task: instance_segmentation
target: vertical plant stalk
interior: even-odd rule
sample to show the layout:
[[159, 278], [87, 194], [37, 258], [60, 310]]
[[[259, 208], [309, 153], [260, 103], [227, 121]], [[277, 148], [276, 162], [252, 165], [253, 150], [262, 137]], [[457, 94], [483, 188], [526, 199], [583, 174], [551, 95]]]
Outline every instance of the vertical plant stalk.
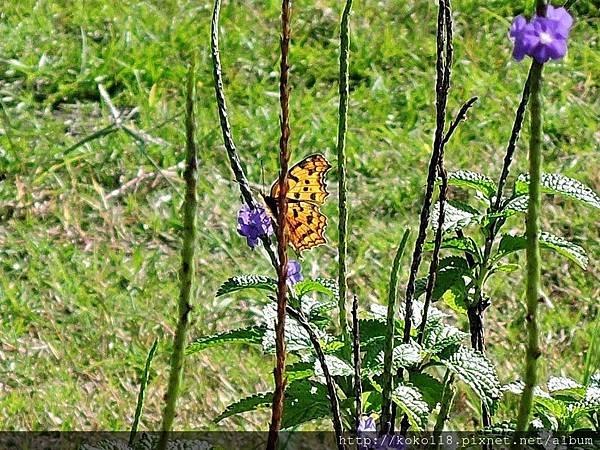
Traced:
[[393, 263], [390, 278], [388, 294], [388, 302], [386, 322], [386, 332], [384, 346], [384, 362], [383, 375], [381, 427], [383, 432], [387, 434], [391, 429], [392, 404], [391, 397], [393, 386], [393, 356], [395, 327], [397, 307], [398, 273], [399, 275], [400, 264], [408, 239], [410, 233], [409, 229], [406, 229], [399, 245]]
[[437, 448], [440, 449], [441, 445], [439, 437], [443, 431], [446, 423], [449, 418], [449, 414], [452, 408], [456, 391], [454, 384], [454, 374], [447, 370], [444, 379], [444, 385], [442, 395], [440, 410], [434, 428], [434, 436], [436, 436], [435, 442], [439, 442]]
[[[222, 132], [224, 144], [228, 155], [229, 162], [242, 196], [248, 207], [255, 208], [257, 203], [253, 196], [248, 181], [241, 164], [237, 151], [229, 121], [223, 85], [222, 66], [220, 61], [220, 57], [218, 35], [221, 0], [215, 0], [211, 24], [211, 52], [213, 67], [213, 74], [215, 85], [215, 92], [220, 124]], [[271, 262], [276, 271], [278, 266], [277, 258], [273, 250], [270, 237], [262, 235], [261, 239]]]
[[410, 340], [411, 325], [415, 288], [415, 284], [422, 258], [423, 248], [426, 239], [434, 188], [437, 176], [437, 171], [439, 159], [439, 154], [443, 140], [445, 120], [445, 109], [447, 93], [444, 70], [444, 25], [445, 21], [444, 12], [446, 5], [445, 0], [439, 0], [439, 6], [437, 28], [436, 91], [436, 127], [434, 141], [428, 171], [426, 191], [421, 210], [420, 217], [419, 229], [414, 248], [409, 278], [406, 290], [405, 301], [405, 321], [403, 342], [407, 344]]
[[165, 401], [166, 403], [163, 414], [162, 432], [159, 441], [158, 450], [163, 450], [167, 447], [168, 436], [171, 431], [176, 411], [176, 404], [183, 371], [184, 357], [184, 352], [189, 324], [189, 316], [192, 309], [191, 298], [194, 285], [194, 278], [195, 266], [194, 262], [196, 231], [197, 199], [197, 151], [195, 140], [194, 94], [195, 80], [195, 55], [192, 55], [190, 66], [188, 70], [186, 88], [186, 115], [185, 119], [186, 137], [186, 165], [183, 176], [186, 186], [186, 190], [183, 205], [183, 238], [181, 254], [180, 287], [178, 306], [179, 317], [175, 333], [171, 361], [171, 368]]
[[285, 345], [285, 325], [287, 302], [287, 272], [288, 258], [287, 254], [288, 234], [286, 217], [288, 208], [287, 199], [288, 186], [287, 177], [290, 156], [288, 146], [290, 133], [289, 114], [289, 88], [288, 83], [289, 63], [290, 25], [291, 4], [289, 0], [282, 0], [281, 21], [282, 26], [280, 76], [280, 99], [281, 115], [280, 120], [281, 134], [279, 142], [279, 150], [280, 172], [278, 181], [279, 187], [277, 218], [278, 262], [277, 273], [278, 277], [277, 296], [277, 319], [275, 325], [276, 355], [276, 365], [274, 373], [275, 389], [273, 399], [272, 414], [266, 450], [275, 450], [282, 419], [284, 394], [286, 382], [285, 373], [286, 350]]
[[[452, 55], [452, 46], [451, 42], [445, 44], [447, 37], [452, 37], [451, 11], [448, 0], [439, 0], [439, 6], [437, 19], [436, 42], [436, 125], [431, 157], [429, 163], [426, 190], [421, 210], [419, 228], [413, 252], [409, 278], [406, 289], [403, 343], [409, 343], [412, 323], [415, 284], [422, 258], [424, 244], [426, 240], [434, 189], [438, 171], [440, 155], [444, 145], [444, 133], [448, 92], [450, 85], [450, 70]], [[405, 434], [410, 424], [404, 415], [400, 433]], [[392, 409], [391, 432], [395, 428], [396, 407], [394, 403]], [[401, 368], [397, 375], [399, 379], [403, 376]]]
[[338, 188], [339, 222], [338, 227], [338, 269], [339, 303], [338, 308], [341, 332], [344, 344], [349, 347], [350, 343], [348, 329], [346, 304], [347, 298], [347, 232], [348, 220], [347, 197], [347, 169], [346, 142], [349, 89], [349, 77], [348, 73], [349, 55], [349, 17], [352, 5], [352, 0], [347, 0], [342, 15], [340, 30], [340, 55], [339, 62], [340, 66], [339, 79], [339, 103], [337, 149], [338, 177], [339, 175]]
[[325, 359], [325, 355], [321, 346], [319, 339], [314, 330], [305, 316], [302, 312], [288, 306], [287, 310], [289, 315], [295, 319], [304, 329], [307, 333], [315, 351], [318, 360], [322, 369], [328, 391], [328, 395], [332, 412], [332, 421], [338, 450], [347, 450], [343, 438], [343, 430], [339, 403], [339, 399], [337, 394], [335, 382], [332, 377]]
[[352, 307], [353, 335], [353, 348], [354, 370], [354, 379], [355, 409], [355, 426], [354, 430], [357, 431], [360, 424], [362, 413], [362, 391], [360, 342], [360, 328], [358, 316], [358, 299], [356, 295], [354, 295]]
[[139, 423], [142, 413], [145, 398], [145, 394], [148, 383], [149, 374], [150, 368], [158, 346], [158, 339], [155, 339], [148, 354], [140, 382], [140, 386], [133, 423], [130, 433], [129, 442], [129, 446], [133, 447]]
[[[428, 313], [436, 281], [439, 262], [439, 257], [443, 235], [443, 226], [445, 219], [445, 208], [448, 186], [447, 174], [444, 164], [444, 151], [447, 140], [444, 133], [445, 125], [447, 98], [450, 87], [451, 71], [453, 56], [453, 36], [450, 0], [446, 0], [443, 8], [445, 39], [445, 50], [443, 68], [442, 93], [437, 103], [438, 113], [435, 139], [439, 146], [437, 168], [438, 174], [441, 180], [438, 203], [439, 203], [438, 220], [434, 248], [430, 265], [426, 288], [426, 296], [423, 309], [421, 324], [417, 339], [419, 344], [423, 342]], [[447, 136], [452, 135], [460, 120], [451, 123]]]
[[525, 384], [521, 398], [517, 420], [516, 432], [523, 432], [527, 429], [531, 414], [533, 399], [533, 392], [537, 382], [537, 365], [541, 352], [539, 346], [537, 312], [540, 296], [541, 261], [539, 243], [539, 230], [541, 199], [540, 183], [541, 177], [542, 153], [542, 105], [541, 94], [543, 65], [535, 62], [532, 69], [531, 86], [530, 115], [531, 124], [529, 148], [529, 200], [526, 229], [527, 245], [526, 249], [527, 263], [527, 288], [526, 292], [527, 304], [526, 326], [528, 334], [526, 357], [526, 368], [524, 380]]
[[439, 263], [440, 253], [443, 237], [443, 228], [445, 220], [445, 207], [447, 198], [448, 186], [448, 181], [447, 172], [443, 164], [443, 153], [440, 153], [440, 163], [438, 170], [441, 180], [439, 191], [439, 198], [438, 203], [439, 205], [438, 218], [434, 243], [434, 247], [430, 263], [428, 276], [426, 286], [425, 299], [419, 331], [417, 337], [417, 342], [422, 345], [428, 317], [428, 311], [430, 307], [436, 282]]

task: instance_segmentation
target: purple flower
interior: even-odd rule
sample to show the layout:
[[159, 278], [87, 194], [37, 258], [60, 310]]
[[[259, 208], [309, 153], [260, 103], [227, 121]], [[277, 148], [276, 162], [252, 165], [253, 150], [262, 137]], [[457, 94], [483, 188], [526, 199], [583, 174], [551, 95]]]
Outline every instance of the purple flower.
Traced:
[[359, 434], [364, 433], [372, 432], [376, 432], [376, 425], [375, 420], [373, 417], [369, 416], [364, 416], [362, 417], [361, 417], [357, 431]]
[[510, 31], [510, 36], [514, 41], [513, 57], [518, 61], [522, 60], [527, 55], [533, 57], [538, 63], [542, 64], [551, 59], [561, 59], [566, 54], [568, 35], [573, 23], [573, 19], [564, 7], [556, 8], [548, 4], [545, 18], [535, 15], [529, 24], [523, 16], [518, 16], [514, 19]]
[[291, 287], [295, 284], [300, 281], [304, 278], [301, 272], [301, 266], [299, 262], [295, 260], [289, 260], [287, 268], [287, 282], [289, 287]]
[[269, 236], [273, 234], [273, 227], [271, 221], [271, 219], [262, 205], [257, 205], [253, 210], [246, 205], [243, 205], [238, 214], [238, 225], [237, 230], [239, 234], [246, 237], [248, 245], [253, 248], [258, 244], [260, 237]]
[[357, 431], [357, 437], [362, 440], [358, 441], [360, 450], [380, 450], [399, 449], [404, 450], [406, 447], [403, 436], [386, 434], [384, 435], [377, 435], [376, 423], [374, 418], [371, 416], [363, 416], [360, 421]]

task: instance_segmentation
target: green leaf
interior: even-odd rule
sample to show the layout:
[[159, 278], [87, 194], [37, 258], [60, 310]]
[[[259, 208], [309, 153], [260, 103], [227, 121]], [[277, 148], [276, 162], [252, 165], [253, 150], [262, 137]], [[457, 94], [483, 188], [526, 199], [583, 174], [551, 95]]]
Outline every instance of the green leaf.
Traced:
[[[466, 236], [461, 238], [457, 237], [451, 237], [443, 239], [441, 247], [443, 249], [451, 249], [456, 250], [462, 252], [467, 252], [471, 254], [480, 260], [480, 252], [476, 242], [471, 238]], [[424, 244], [424, 251], [434, 251], [435, 242], [431, 241]]]
[[[353, 375], [354, 371], [353, 367], [343, 360], [334, 355], [329, 355], [325, 355], [325, 362], [327, 366], [331, 376], [346, 376]], [[322, 367], [320, 363], [317, 358], [314, 363], [314, 371], [315, 375], [319, 377], [323, 377], [324, 373]]]
[[[327, 394], [327, 390], [325, 386], [317, 382], [306, 380], [297, 380], [289, 383], [285, 391], [284, 410], [284, 414], [282, 422], [282, 428], [289, 428], [311, 420], [326, 417], [330, 412]], [[245, 412], [252, 411], [261, 408], [270, 407], [272, 403], [273, 393], [268, 392], [253, 395], [240, 400], [228, 406], [213, 422], [217, 423], [228, 417]]]
[[[579, 265], [582, 269], [586, 269], [588, 264], [588, 258], [585, 250], [581, 247], [560, 237], [544, 232], [540, 232], [540, 246], [554, 251]], [[525, 249], [527, 241], [525, 236], [521, 236], [503, 235], [499, 247], [498, 254], [503, 257], [512, 252]]]
[[494, 269], [494, 273], [495, 272], [511, 273], [516, 271], [521, 267], [517, 264], [507, 263], [509, 264], [501, 264], [497, 265]]
[[[400, 368], [409, 368], [414, 367], [420, 363], [423, 360], [421, 347], [416, 342], [412, 342], [408, 344], [400, 344], [393, 349], [393, 369], [396, 370]], [[372, 373], [377, 375], [381, 374], [383, 370], [384, 357], [383, 348], [381, 351], [377, 355], [376, 364], [368, 368], [372, 368]]]
[[228, 417], [245, 412], [252, 411], [262, 407], [271, 407], [273, 396], [273, 392], [267, 392], [265, 393], [258, 393], [241, 399], [234, 403], [229, 405], [223, 412], [214, 419], [214, 422], [217, 423]]
[[[463, 258], [457, 257], [449, 257], [440, 259], [439, 267], [436, 279], [436, 283], [432, 293], [432, 299], [434, 302], [439, 300], [450, 288], [455, 296], [463, 298], [466, 296], [466, 284], [463, 276], [469, 276], [470, 272], [467, 261]], [[418, 298], [426, 292], [426, 283], [427, 277], [417, 280], [415, 291], [415, 298]]]
[[[472, 224], [480, 222], [482, 220], [482, 216], [478, 211], [463, 203], [455, 201], [448, 201], [445, 206], [445, 212], [443, 230], [445, 233], [455, 231], [466, 227]], [[431, 223], [432, 229], [436, 230], [437, 228], [439, 213], [439, 203], [436, 202], [432, 208], [431, 219]]]
[[281, 425], [283, 429], [288, 429], [309, 421], [329, 416], [331, 412], [326, 386], [318, 382], [306, 380], [291, 382], [285, 390], [284, 409], [284, 413]]
[[448, 358], [441, 359], [441, 361], [448, 369], [454, 373], [464, 382], [471, 387], [490, 411], [494, 411], [496, 403], [501, 396], [500, 384], [494, 367], [490, 361], [481, 353], [472, 349], [464, 347], [459, 347], [457, 351]]
[[429, 412], [428, 404], [424, 401], [423, 396], [419, 390], [412, 386], [407, 384], [401, 384], [393, 391], [391, 396], [392, 400], [407, 416], [410, 424], [417, 431], [421, 431], [427, 428], [427, 424]]
[[265, 326], [254, 326], [252, 327], [244, 328], [228, 331], [213, 335], [200, 337], [186, 347], [186, 354], [191, 354], [199, 352], [205, 349], [225, 344], [234, 343], [254, 344], [259, 345], [262, 343], [266, 328]]
[[237, 276], [229, 278], [226, 282], [221, 285], [216, 294], [217, 297], [237, 291], [245, 289], [256, 289], [267, 290], [272, 292], [276, 292], [277, 285], [277, 281], [269, 277], [258, 275], [244, 275], [242, 276]]
[[520, 195], [511, 199], [506, 205], [503, 209], [503, 212], [507, 212], [511, 215], [515, 213], [526, 213], [528, 209], [528, 195]]
[[449, 347], [459, 344], [467, 338], [469, 334], [462, 331], [455, 327], [443, 324], [439, 327], [432, 328], [431, 332], [424, 338], [424, 346], [427, 351], [435, 355], [440, 354]]
[[302, 299], [301, 298], [310, 293], [314, 292], [321, 293], [331, 298], [336, 298], [339, 294], [337, 286], [332, 280], [320, 279], [310, 280], [306, 279], [296, 283], [294, 287], [298, 298]]
[[583, 398], [585, 394], [585, 387], [568, 377], [551, 377], [547, 384], [548, 390], [553, 397], [569, 398], [575, 400]]
[[454, 311], [462, 315], [466, 315], [468, 310], [466, 289], [458, 290], [454, 288], [451, 288], [442, 295], [441, 300], [449, 307]]
[[468, 171], [460, 170], [448, 174], [448, 185], [474, 189], [482, 193], [483, 193], [486, 198], [491, 199], [496, 195], [497, 189], [495, 182], [485, 175], [479, 173]]
[[[301, 325], [293, 318], [288, 315], [286, 319], [285, 334], [286, 349], [290, 352], [294, 352], [305, 349], [312, 348], [312, 344], [309, 335]], [[262, 345], [264, 353], [271, 353], [275, 352], [275, 323], [277, 315], [277, 306], [273, 303], [265, 305], [262, 311], [263, 316], [262, 321], [266, 329], [262, 341]], [[314, 329], [318, 337], [325, 337], [327, 336], [318, 329]]]
[[416, 387], [421, 392], [423, 399], [428, 405], [430, 410], [434, 409], [441, 400], [444, 384], [427, 373], [411, 372], [409, 374], [410, 383]]
[[[584, 203], [590, 206], [600, 209], [600, 197], [591, 189], [582, 183], [576, 180], [560, 174], [552, 173], [544, 173], [541, 178], [541, 185], [543, 193], [563, 195]], [[515, 192], [520, 195], [527, 194], [529, 185], [529, 176], [526, 174], [522, 174], [518, 178], [515, 184]]]
[[314, 363], [301, 361], [302, 362], [297, 362], [286, 367], [286, 374], [288, 378], [288, 382], [296, 380], [304, 379], [312, 377], [314, 374]]

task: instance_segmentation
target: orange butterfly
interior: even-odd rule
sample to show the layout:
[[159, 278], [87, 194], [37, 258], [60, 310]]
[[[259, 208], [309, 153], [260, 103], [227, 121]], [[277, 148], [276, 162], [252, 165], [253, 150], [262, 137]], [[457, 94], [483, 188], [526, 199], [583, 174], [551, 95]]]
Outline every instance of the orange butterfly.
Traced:
[[[324, 231], [327, 224], [327, 218], [319, 211], [319, 207], [324, 203], [325, 199], [329, 194], [326, 189], [325, 176], [331, 166], [324, 156], [319, 154], [314, 154], [307, 157], [288, 170], [288, 190], [287, 194], [288, 208], [286, 217], [289, 241], [298, 253], [325, 243]], [[274, 217], [277, 217], [279, 189], [278, 180], [271, 186], [270, 195], [263, 196], [266, 203]]]

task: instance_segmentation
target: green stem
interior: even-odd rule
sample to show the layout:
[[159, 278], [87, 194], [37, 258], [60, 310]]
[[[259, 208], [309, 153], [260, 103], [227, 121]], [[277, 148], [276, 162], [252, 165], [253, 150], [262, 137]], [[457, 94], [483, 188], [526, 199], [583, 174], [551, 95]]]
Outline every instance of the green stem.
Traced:
[[194, 105], [195, 67], [195, 55], [192, 56], [187, 76], [186, 109], [186, 167], [183, 175], [186, 185], [186, 191], [183, 206], [183, 240], [181, 253], [180, 288], [178, 307], [179, 318], [175, 333], [173, 348], [171, 356], [171, 369], [166, 397], [166, 403], [163, 413], [162, 431], [157, 449], [163, 450], [167, 447], [168, 436], [172, 428], [176, 410], [176, 403], [182, 378], [184, 358], [184, 352], [189, 324], [189, 316], [192, 309], [191, 300], [191, 294], [193, 290], [194, 272], [194, 261], [196, 230], [197, 200], [197, 151], [194, 138], [195, 130]]
[[[444, 379], [444, 384], [440, 409], [434, 428], [434, 433], [438, 435], [443, 432], [445, 424], [449, 418], [449, 413], [452, 408], [456, 390], [453, 384], [454, 380], [454, 375], [447, 369]], [[439, 439], [435, 439], [436, 442], [439, 442]]]
[[140, 383], [140, 389], [139, 391], [134, 419], [130, 433], [129, 446], [132, 447], [136, 436], [138, 427], [142, 412], [145, 398], [145, 394], [148, 383], [149, 373], [152, 361], [155, 355], [158, 345], [158, 339], [155, 339], [148, 354]]
[[382, 406], [381, 425], [383, 430], [387, 433], [386, 427], [391, 427], [391, 395], [393, 388], [393, 355], [395, 328], [397, 309], [396, 305], [397, 301], [398, 277], [401, 259], [403, 255], [409, 236], [409, 230], [406, 229], [397, 250], [393, 263], [391, 272], [388, 296], [388, 303], [386, 323], [386, 332], [384, 348], [384, 363], [383, 376], [382, 399]]
[[539, 238], [540, 206], [541, 202], [540, 185], [542, 158], [542, 114], [541, 93], [543, 65], [536, 62], [532, 68], [530, 110], [531, 124], [529, 148], [529, 201], [526, 230], [527, 246], [526, 250], [527, 262], [527, 309], [526, 322], [528, 334], [528, 339], [526, 357], [525, 386], [521, 397], [516, 429], [517, 433], [526, 431], [530, 419], [533, 401], [533, 392], [537, 382], [537, 363], [541, 354], [538, 339], [537, 309], [539, 301], [541, 269]]
[[348, 218], [346, 177], [347, 173], [346, 162], [346, 142], [349, 87], [348, 63], [349, 57], [349, 16], [352, 5], [352, 0], [347, 0], [342, 14], [340, 36], [340, 55], [339, 62], [340, 66], [339, 79], [339, 115], [338, 122], [337, 155], [339, 183], [338, 190], [339, 216], [338, 234], [339, 238], [338, 247], [338, 263], [339, 305], [340, 326], [344, 344], [349, 348], [350, 342], [348, 327], [346, 303], [347, 291], [347, 226]]

